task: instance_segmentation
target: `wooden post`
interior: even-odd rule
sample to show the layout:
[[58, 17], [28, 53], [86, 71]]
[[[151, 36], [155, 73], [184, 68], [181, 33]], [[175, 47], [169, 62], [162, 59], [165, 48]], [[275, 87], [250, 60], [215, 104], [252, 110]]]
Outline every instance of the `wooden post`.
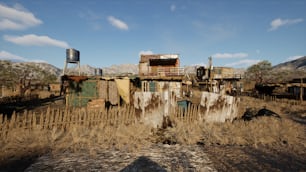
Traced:
[[300, 101], [303, 102], [303, 78], [301, 78], [300, 89]]

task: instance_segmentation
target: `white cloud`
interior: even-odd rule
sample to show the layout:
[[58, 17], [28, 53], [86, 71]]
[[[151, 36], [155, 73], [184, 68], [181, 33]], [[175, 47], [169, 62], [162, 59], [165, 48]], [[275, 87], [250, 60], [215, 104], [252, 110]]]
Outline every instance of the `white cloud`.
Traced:
[[248, 54], [246, 53], [217, 53], [211, 56], [214, 58], [243, 58], [248, 57]]
[[6, 51], [0, 51], [0, 59], [9, 60], [14, 60], [27, 61], [27, 59], [23, 57], [10, 53]]
[[298, 56], [292, 56], [288, 57], [286, 61], [290, 61], [295, 60], [304, 56], [300, 55], [296, 55]]
[[69, 44], [63, 41], [53, 39], [47, 36], [40, 36], [33, 34], [28, 34], [30, 35], [16, 36], [4, 35], [3, 37], [5, 40], [16, 44], [28, 46], [54, 46], [64, 48], [69, 48]]
[[174, 12], [176, 9], [176, 7], [173, 3], [170, 7], [170, 11]]
[[112, 16], [110, 16], [107, 18], [111, 25], [112, 25], [117, 28], [121, 30], [128, 30], [128, 25], [123, 21], [116, 18]]
[[272, 22], [271, 20], [270, 27], [269, 31], [272, 31], [277, 29], [282, 26], [297, 24], [298, 23], [303, 22], [303, 19], [302, 18], [292, 19], [286, 19], [276, 18], [278, 19], [274, 19]]
[[22, 30], [31, 27], [39, 25], [43, 23], [43, 22], [34, 16], [35, 15], [28, 11], [24, 8], [24, 7], [19, 4], [17, 4], [13, 7], [9, 7], [2, 4], [0, 4], [0, 30]]
[[243, 59], [245, 60], [242, 60], [235, 62], [227, 64], [224, 66], [233, 67], [248, 67], [254, 64], [256, 64], [262, 60], [247, 59]]
[[79, 16], [82, 20], [83, 18], [93, 30], [97, 31], [102, 29], [102, 25], [100, 24], [100, 20], [102, 17], [97, 14], [93, 11], [89, 10], [85, 11], [81, 11], [79, 14]]
[[143, 50], [139, 52], [139, 56], [142, 54], [147, 55], [152, 54], [154, 53], [150, 50]]

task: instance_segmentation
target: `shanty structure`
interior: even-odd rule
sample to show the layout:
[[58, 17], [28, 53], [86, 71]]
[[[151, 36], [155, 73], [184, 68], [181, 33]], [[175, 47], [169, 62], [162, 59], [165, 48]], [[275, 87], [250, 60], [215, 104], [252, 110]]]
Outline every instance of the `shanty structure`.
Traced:
[[287, 84], [288, 92], [289, 94], [293, 95], [296, 99], [305, 100], [306, 98], [306, 78], [298, 78], [294, 79]]
[[257, 84], [255, 85], [255, 89], [257, 90], [259, 94], [264, 95], [274, 96], [277, 98], [284, 98], [300, 100], [302, 101], [306, 99], [306, 78], [295, 78], [297, 79], [292, 79], [291, 81], [284, 83], [275, 83]]
[[228, 79], [230, 80], [241, 79], [241, 74], [239, 74], [235, 73], [235, 72], [234, 68], [228, 67], [214, 67], [212, 72], [213, 74], [213, 78], [216, 79], [224, 79], [224, 80]]
[[180, 67], [180, 63], [179, 56], [178, 54], [154, 54], [146, 55], [142, 54], [140, 57], [139, 66], [139, 75], [141, 79], [145, 79], [149, 78], [156, 79], [166, 79], [166, 80], [170, 78], [178, 78], [184, 75], [184, 69]]
[[108, 105], [120, 105], [121, 103], [130, 104], [130, 93], [131, 95], [130, 89], [132, 86], [129, 78], [112, 78], [97, 76], [69, 76], [65, 75], [62, 79], [63, 88], [65, 93], [66, 99], [66, 106], [74, 107], [95, 106], [99, 108], [103, 108]]

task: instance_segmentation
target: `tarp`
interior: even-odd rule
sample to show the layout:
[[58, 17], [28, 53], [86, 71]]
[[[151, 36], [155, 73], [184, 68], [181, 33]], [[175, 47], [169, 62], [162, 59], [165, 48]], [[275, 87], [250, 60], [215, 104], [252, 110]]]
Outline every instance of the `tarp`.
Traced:
[[207, 122], [223, 122], [228, 121], [226, 120], [232, 121], [237, 117], [238, 113], [238, 108], [239, 98], [227, 95], [223, 95], [215, 93], [207, 92], [202, 92], [201, 101], [200, 105], [206, 109], [207, 110], [203, 112], [204, 120]]
[[121, 97], [125, 102], [127, 104], [131, 103], [130, 102], [130, 80], [127, 78], [123, 78], [125, 79], [115, 79], [116, 84], [117, 86], [118, 92]]

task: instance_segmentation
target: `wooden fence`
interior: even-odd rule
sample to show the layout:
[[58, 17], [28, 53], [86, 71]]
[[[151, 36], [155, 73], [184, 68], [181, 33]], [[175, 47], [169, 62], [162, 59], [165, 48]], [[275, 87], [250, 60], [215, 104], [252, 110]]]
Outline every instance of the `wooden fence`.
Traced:
[[[36, 129], [41, 130], [50, 130], [56, 128], [68, 129], [72, 126], [80, 126], [91, 127], [99, 125], [109, 125], [113, 126], [126, 125], [132, 125], [137, 122], [141, 122], [141, 119], [137, 118], [136, 111], [133, 106], [126, 106], [122, 107], [115, 107], [108, 109], [95, 110], [84, 108], [63, 109], [49, 108], [44, 112], [38, 113], [30, 111], [26, 111], [22, 113], [14, 113], [9, 118], [5, 115], [0, 114], [0, 138], [4, 136], [5, 137], [10, 130], [18, 129], [27, 130], [32, 130]], [[189, 105], [186, 109], [178, 107], [170, 109], [170, 114], [169, 118], [173, 121], [180, 121], [186, 123], [192, 123], [202, 118], [199, 116], [200, 106], [194, 105]]]
[[[305, 104], [305, 101], [303, 101], [296, 99], [280, 98], [276, 97], [278, 96], [264, 95], [258, 95], [258, 97], [257, 98], [267, 101], [277, 102], [284, 103], [292, 105], [298, 105]], [[255, 97], [254, 95], [253, 97]]]
[[48, 108], [46, 112], [38, 113], [27, 111], [23, 113], [13, 113], [9, 119], [6, 115], [0, 115], [0, 136], [4, 135], [9, 131], [13, 129], [17, 129], [32, 130], [30, 129], [48, 130], [54, 128], [53, 127], [66, 129], [74, 125], [90, 127], [98, 125], [112, 125], [117, 126], [121, 124], [129, 125], [135, 123], [137, 120], [135, 113], [135, 108], [128, 106], [124, 107], [116, 108], [111, 108], [107, 110], [91, 110], [86, 108], [62, 109]]
[[200, 107], [201, 107], [200, 105], [190, 104], [186, 107], [188, 108], [177, 107], [173, 108], [170, 109], [170, 119], [177, 121], [183, 122], [186, 123], [192, 123], [196, 121], [198, 121], [204, 118], [204, 117], [201, 116]]

